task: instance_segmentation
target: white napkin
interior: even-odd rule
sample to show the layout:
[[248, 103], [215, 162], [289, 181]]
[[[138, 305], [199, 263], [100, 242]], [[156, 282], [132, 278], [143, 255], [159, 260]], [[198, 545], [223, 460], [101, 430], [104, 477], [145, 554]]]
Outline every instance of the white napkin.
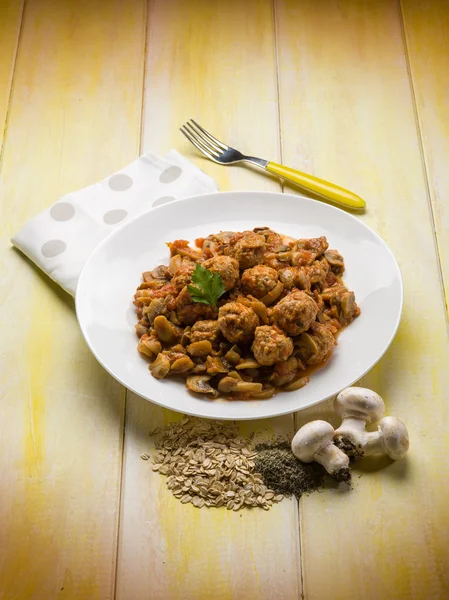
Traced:
[[75, 295], [77, 283], [82, 267], [93, 250], [117, 225], [134, 216], [156, 206], [191, 195], [218, 191], [216, 181], [172, 149], [164, 159], [147, 153], [106, 179], [78, 191], [64, 195], [54, 204], [29, 221], [12, 239], [12, 243], [71, 295]]

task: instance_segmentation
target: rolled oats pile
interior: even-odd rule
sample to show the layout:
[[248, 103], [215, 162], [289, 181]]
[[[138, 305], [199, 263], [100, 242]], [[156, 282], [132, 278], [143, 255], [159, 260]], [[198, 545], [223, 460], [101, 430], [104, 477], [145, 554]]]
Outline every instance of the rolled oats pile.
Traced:
[[[204, 420], [192, 417], [185, 417], [182, 421], [171, 423], [161, 431], [156, 440], [156, 453], [152, 458], [152, 469], [167, 477], [167, 486], [175, 497], [183, 503], [191, 503], [196, 507], [223, 507], [236, 511], [242, 508], [260, 507], [268, 511], [273, 504], [281, 501], [283, 497], [267, 487], [264, 483], [261, 475], [256, 472], [254, 460], [257, 456], [252, 439], [240, 436], [235, 424]], [[142, 455], [142, 459], [148, 459], [149, 455]]]

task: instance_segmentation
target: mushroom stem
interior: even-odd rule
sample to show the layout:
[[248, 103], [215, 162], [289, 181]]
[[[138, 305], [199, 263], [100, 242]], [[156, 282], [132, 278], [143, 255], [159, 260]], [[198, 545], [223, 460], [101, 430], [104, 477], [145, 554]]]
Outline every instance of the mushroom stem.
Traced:
[[334, 444], [329, 444], [321, 449], [315, 456], [315, 461], [322, 465], [326, 470], [326, 471], [337, 479], [342, 480], [350, 480], [349, 465], [349, 459], [347, 455]]
[[381, 437], [379, 431], [371, 432], [365, 432], [361, 437], [361, 450], [364, 456], [372, 455], [374, 454], [383, 452]]
[[292, 441], [292, 452], [297, 458], [303, 462], [309, 463], [315, 461], [321, 464], [331, 476], [340, 481], [349, 481], [351, 477], [349, 467], [349, 458], [344, 452], [335, 446], [333, 442], [334, 430], [331, 424], [325, 421], [317, 420], [308, 423], [298, 430]]
[[343, 419], [338, 431], [343, 431], [347, 430], [365, 432], [366, 419], [364, 418], [347, 417]]
[[400, 419], [393, 417], [386, 417], [380, 420], [377, 432], [365, 432], [362, 450], [364, 456], [380, 453], [384, 453], [394, 460], [399, 460], [407, 453], [409, 446], [409, 439], [407, 427]]

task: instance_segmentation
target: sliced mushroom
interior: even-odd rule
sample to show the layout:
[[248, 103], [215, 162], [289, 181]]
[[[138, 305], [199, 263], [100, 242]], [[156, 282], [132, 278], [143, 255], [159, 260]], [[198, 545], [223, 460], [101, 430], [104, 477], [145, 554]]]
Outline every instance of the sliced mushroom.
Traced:
[[354, 292], [348, 292], [342, 296], [341, 301], [341, 309], [344, 317], [346, 321], [351, 320], [354, 316], [356, 308], [355, 297]]
[[210, 355], [212, 351], [212, 343], [208, 340], [201, 340], [203, 341], [194, 342], [187, 346], [187, 351], [190, 355], [194, 356], [203, 357]]
[[184, 356], [179, 358], [172, 363], [170, 371], [174, 373], [184, 373], [190, 370], [195, 368], [195, 364], [193, 362], [189, 357], [184, 355]]
[[293, 381], [286, 385], [282, 388], [286, 391], [295, 391], [302, 388], [303, 387], [309, 383], [310, 379], [308, 376], [300, 376], [296, 378]]
[[262, 392], [263, 387], [261, 383], [250, 382], [242, 381], [238, 381], [236, 391], [240, 393], [258, 393]]
[[228, 376], [221, 379], [218, 385], [219, 392], [228, 393], [237, 392], [241, 393], [250, 392], [258, 393], [262, 392], [262, 384], [258, 383], [248, 382], [236, 379], [230, 376]]
[[166, 306], [164, 301], [160, 298], [156, 298], [151, 301], [149, 306], [144, 307], [143, 314], [146, 315], [151, 325], [153, 325], [155, 318], [162, 314], [166, 312]]
[[167, 267], [164, 265], [160, 265], [151, 271], [151, 275], [152, 275], [154, 279], [166, 279], [166, 275]]
[[181, 338], [181, 344], [185, 347], [190, 344], [190, 333], [191, 327], [189, 326], [187, 327], [185, 327]]
[[[152, 293], [151, 292], [150, 290], [139, 290], [135, 297], [136, 302], [140, 302], [145, 305], [149, 305], [152, 301], [153, 300], [151, 296], [148, 293]], [[147, 293], [148, 294], [144, 294], [146, 291]]]
[[284, 287], [281, 281], [278, 281], [275, 287], [267, 294], [263, 297], [262, 296], [261, 301], [264, 305], [268, 306], [275, 302], [280, 296], [282, 293], [284, 289]]
[[262, 391], [252, 393], [251, 396], [252, 399], [268, 399], [274, 396], [276, 392], [276, 390], [273, 386], [264, 384], [262, 388]]
[[144, 341], [145, 346], [156, 356], [161, 352], [162, 348], [161, 344], [158, 340], [153, 337], [151, 337]]
[[240, 349], [235, 344], [225, 355], [226, 360], [230, 362], [232, 364], [237, 365], [242, 359], [240, 355]]
[[324, 256], [327, 260], [331, 266], [332, 270], [339, 275], [343, 273], [344, 269], [344, 261], [342, 256], [335, 250], [331, 249], [324, 252]]
[[301, 347], [305, 348], [310, 351], [311, 354], [316, 354], [318, 351], [318, 347], [312, 336], [307, 333], [301, 333], [295, 340], [294, 345], [297, 347]]
[[149, 366], [152, 376], [158, 379], [162, 379], [169, 373], [170, 369], [170, 361], [168, 357], [160, 352], [155, 361]]
[[257, 315], [261, 320], [263, 324], [268, 324], [269, 320], [266, 306], [263, 302], [259, 301], [252, 301], [250, 306], [252, 309]]
[[189, 375], [186, 380], [186, 385], [188, 389], [196, 393], [209, 394], [216, 398], [219, 392], [210, 386], [209, 381], [211, 377], [210, 375]]
[[181, 255], [179, 256], [188, 258], [193, 261], [197, 261], [201, 259], [203, 254], [199, 251], [189, 247], [190, 246], [185, 246], [187, 247], [177, 247], [176, 250], [176, 254]]
[[148, 334], [149, 329], [142, 324], [143, 323], [138, 322], [135, 326], [136, 332], [139, 337], [141, 337], [146, 334]]
[[172, 352], [180, 353], [185, 355], [186, 353], [186, 349], [180, 344], [175, 344], [171, 349]]
[[279, 261], [283, 262], [287, 262], [291, 261], [292, 256], [292, 252], [290, 248], [289, 251], [281, 252], [277, 253], [277, 257]]
[[340, 302], [339, 297], [340, 299], [341, 294], [345, 292], [346, 288], [341, 285], [335, 285], [325, 289], [321, 292], [321, 296], [323, 300], [328, 302], [332, 304]]
[[142, 278], [144, 281], [145, 282], [150, 282], [154, 280], [154, 276], [152, 275], [151, 271], [147, 271], [142, 273]]
[[227, 373], [228, 369], [224, 365], [221, 359], [217, 357], [208, 356], [206, 360], [206, 369], [208, 373], [212, 375], [222, 373]]
[[237, 370], [246, 369], [259, 369], [261, 365], [254, 359], [250, 358], [246, 358], [248, 359], [243, 359], [236, 367]]
[[158, 315], [154, 320], [154, 329], [158, 338], [164, 342], [172, 342], [175, 338], [175, 331], [172, 324], [168, 321], [166, 317], [162, 315]]
[[182, 265], [182, 258], [179, 254], [171, 257], [168, 269], [169, 273], [173, 276], [176, 272], [176, 271], [180, 269]]
[[227, 376], [235, 379], [240, 380], [242, 379], [240, 375], [237, 371], [230, 371]]
[[139, 290], [147, 289], [150, 290], [156, 290], [160, 289], [165, 285], [167, 284], [167, 280], [159, 279], [153, 279], [153, 280], [143, 283], [139, 288]]
[[236, 390], [240, 379], [237, 379], [231, 375], [223, 378], [219, 381], [218, 386], [218, 391], [226, 393], [231, 392]]
[[151, 358], [155, 356], [154, 355], [152, 351], [147, 347], [144, 340], [140, 339], [138, 343], [138, 344], [137, 348], [139, 352]]

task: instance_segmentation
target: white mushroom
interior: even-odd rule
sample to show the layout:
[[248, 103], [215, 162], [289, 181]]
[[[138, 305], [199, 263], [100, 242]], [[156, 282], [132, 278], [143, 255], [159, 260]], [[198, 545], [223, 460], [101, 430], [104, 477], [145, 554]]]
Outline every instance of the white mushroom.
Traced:
[[[382, 452], [386, 453], [391, 459], [398, 460], [405, 455], [409, 446], [409, 440], [406, 426], [402, 421], [394, 417], [386, 417], [382, 419], [385, 408], [382, 398], [374, 392], [364, 388], [352, 387], [344, 390], [337, 396], [335, 403], [335, 411], [342, 419], [342, 424], [335, 432], [334, 441], [335, 445], [346, 453], [353, 460], [357, 460], [369, 455]], [[379, 421], [378, 430], [374, 432], [367, 432], [365, 428], [366, 424]]]
[[351, 477], [349, 467], [349, 458], [344, 452], [335, 446], [333, 442], [334, 428], [326, 421], [317, 420], [308, 423], [301, 428], [295, 435], [292, 441], [292, 451], [295, 456], [303, 462], [308, 463], [315, 461], [321, 464], [329, 474], [339, 481], [349, 481]]

